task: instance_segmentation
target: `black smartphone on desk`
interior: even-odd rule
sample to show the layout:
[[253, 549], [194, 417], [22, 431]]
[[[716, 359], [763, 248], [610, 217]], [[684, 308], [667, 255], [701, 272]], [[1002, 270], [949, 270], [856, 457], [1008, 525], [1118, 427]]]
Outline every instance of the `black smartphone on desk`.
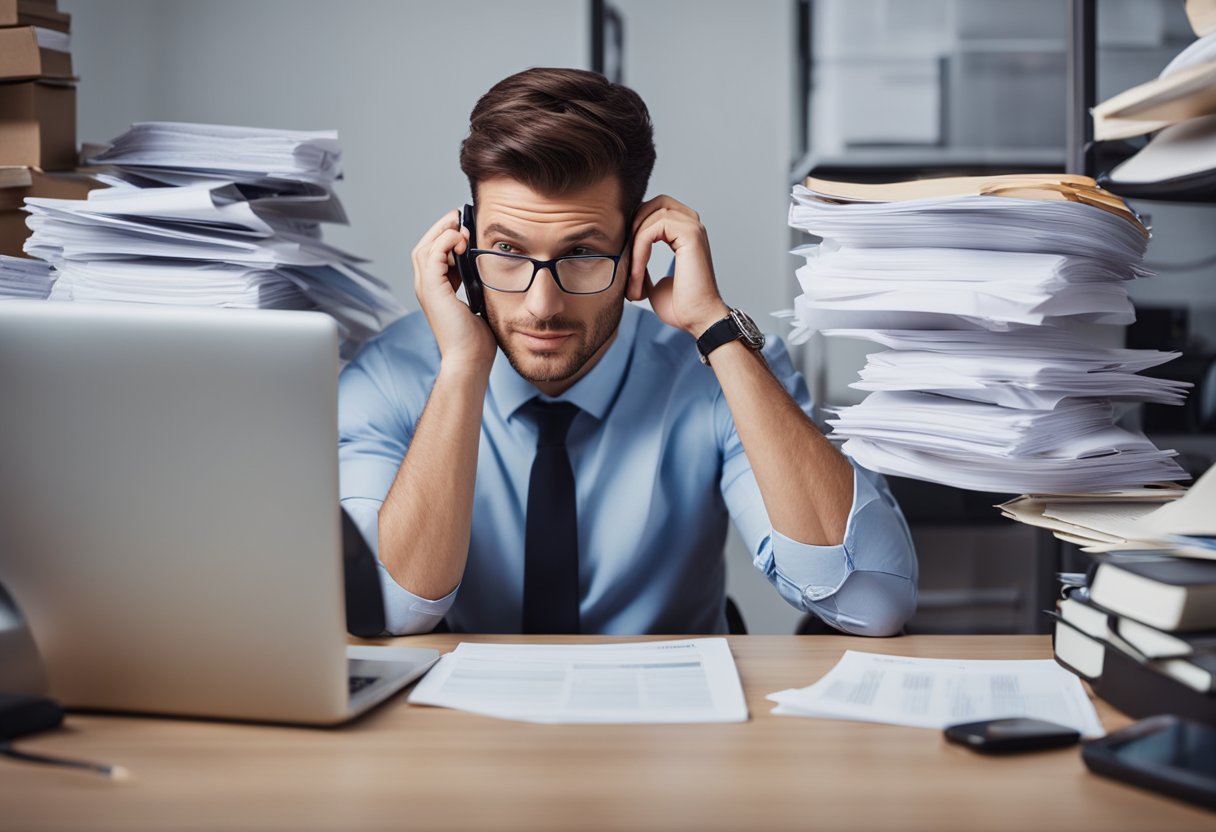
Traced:
[[1170, 715], [1161, 715], [1144, 719], [1083, 746], [1082, 757], [1087, 767], [1095, 773], [1216, 810], [1216, 727]]
[[461, 216], [461, 227], [466, 228], [470, 234], [464, 254], [454, 254], [457, 269], [464, 287], [469, 307], [476, 314], [485, 319], [484, 291], [476, 265], [476, 259], [472, 252], [476, 245], [476, 227], [474, 209], [472, 205], [466, 204], [463, 208]]
[[1075, 744], [1080, 740], [1080, 733], [1072, 728], [1041, 720], [1023, 717], [1011, 717], [986, 720], [949, 726], [943, 731], [947, 740], [985, 754], [1004, 754], [1060, 748]]

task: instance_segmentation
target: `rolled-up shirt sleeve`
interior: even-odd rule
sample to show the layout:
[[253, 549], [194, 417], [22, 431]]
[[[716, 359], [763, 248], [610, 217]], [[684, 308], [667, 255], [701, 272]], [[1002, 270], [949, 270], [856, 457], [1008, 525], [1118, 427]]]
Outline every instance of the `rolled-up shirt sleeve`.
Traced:
[[[805, 544], [785, 536], [771, 527], [760, 491], [723, 398], [715, 403], [715, 417], [724, 460], [721, 486], [724, 499], [739, 530], [750, 549], [754, 563], [787, 602], [801, 610], [813, 613], [835, 628], [856, 635], [886, 636], [897, 633], [916, 609], [917, 564], [911, 536], [897, 504], [881, 476], [853, 463], [853, 495], [843, 543], [833, 546]], [[808, 390], [779, 339], [772, 339], [764, 354], [771, 368], [804, 412], [811, 414], [811, 402]]]
[[421, 597], [400, 586], [379, 559], [378, 538], [378, 518], [380, 509], [407, 451], [417, 417], [425, 403], [424, 397], [418, 402], [402, 401], [399, 392], [393, 385], [387, 360], [373, 341], [343, 371], [339, 380], [339, 450], [341, 503], [377, 556], [387, 632], [394, 635], [430, 632], [445, 615], [454, 602], [459, 586], [443, 598], [432, 600]]

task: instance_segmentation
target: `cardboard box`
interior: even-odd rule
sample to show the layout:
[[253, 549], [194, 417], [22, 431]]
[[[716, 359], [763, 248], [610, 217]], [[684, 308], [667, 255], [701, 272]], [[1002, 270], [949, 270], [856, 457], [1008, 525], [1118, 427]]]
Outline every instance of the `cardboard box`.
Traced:
[[69, 14], [57, 10], [55, 2], [45, 2], [45, 0], [0, 0], [0, 27], [31, 25], [69, 33], [71, 18]]
[[28, 215], [22, 208], [26, 197], [40, 197], [66, 199], [86, 199], [89, 191], [105, 186], [88, 175], [74, 172], [50, 173], [27, 167], [0, 167], [0, 255], [24, 256], [23, 245], [30, 232], [25, 222]]
[[23, 26], [12, 28], [0, 28], [0, 81], [20, 80], [43, 77], [70, 79], [72, 75], [71, 53], [40, 47], [35, 26]]
[[41, 80], [0, 84], [0, 165], [21, 165], [50, 170], [69, 170], [75, 168], [77, 161], [76, 138], [76, 90], [72, 84]]

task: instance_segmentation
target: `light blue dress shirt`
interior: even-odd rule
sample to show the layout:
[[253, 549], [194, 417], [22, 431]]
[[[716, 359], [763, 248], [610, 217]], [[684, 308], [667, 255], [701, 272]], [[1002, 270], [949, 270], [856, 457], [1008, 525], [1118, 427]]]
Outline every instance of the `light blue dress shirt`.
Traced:
[[[915, 609], [917, 565], [907, 526], [882, 477], [855, 465], [853, 502], [843, 545], [819, 546], [796, 542], [773, 529], [715, 373], [699, 361], [693, 338], [639, 307], [627, 303], [616, 339], [589, 373], [557, 398], [581, 407], [566, 441], [576, 481], [579, 534], [580, 613], [583, 632], [611, 634], [726, 633], [724, 540], [732, 517], [759, 568], [786, 601], [851, 634], [888, 635], [897, 632]], [[454, 632], [517, 633], [521, 629], [527, 491], [538, 431], [522, 406], [540, 392], [515, 372], [500, 350], [492, 369], [483, 412], [468, 562], [460, 585], [443, 599], [423, 599], [400, 586], [380, 565], [388, 631], [395, 634], [428, 632], [444, 617]], [[364, 347], [339, 378], [341, 502], [377, 550], [378, 512], [402, 462], [440, 367], [440, 353], [424, 315], [416, 312], [396, 322]], [[780, 339], [771, 337], [764, 353], [772, 370], [805, 412], [812, 409], [808, 391]]]

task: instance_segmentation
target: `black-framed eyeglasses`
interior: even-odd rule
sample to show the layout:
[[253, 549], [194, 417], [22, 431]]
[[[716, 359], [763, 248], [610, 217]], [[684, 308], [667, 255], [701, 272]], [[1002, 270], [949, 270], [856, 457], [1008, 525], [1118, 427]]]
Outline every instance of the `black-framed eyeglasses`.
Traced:
[[596, 294], [607, 290], [613, 285], [617, 268], [629, 247], [628, 240], [619, 255], [568, 255], [546, 260], [539, 260], [524, 255], [481, 249], [471, 249], [481, 283], [486, 287], [500, 292], [523, 293], [528, 291], [541, 269], [548, 269], [559, 289], [566, 293], [580, 295]]

